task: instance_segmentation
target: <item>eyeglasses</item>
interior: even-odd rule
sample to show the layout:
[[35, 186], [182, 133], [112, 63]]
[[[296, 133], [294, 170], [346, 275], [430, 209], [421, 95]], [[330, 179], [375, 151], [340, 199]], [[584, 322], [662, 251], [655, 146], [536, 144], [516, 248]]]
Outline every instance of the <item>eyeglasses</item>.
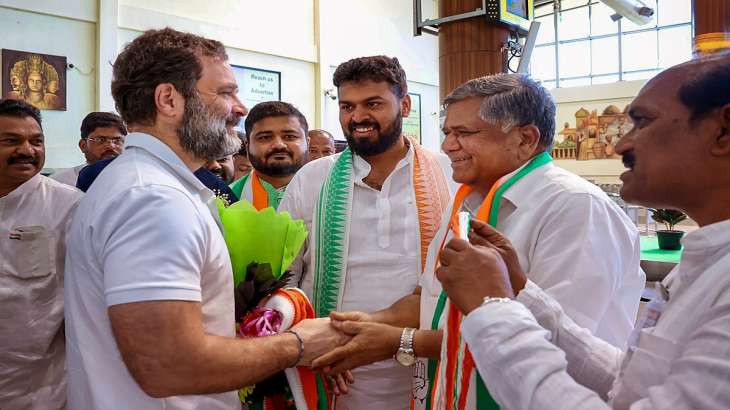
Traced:
[[99, 144], [110, 144], [120, 146], [124, 144], [125, 140], [124, 138], [120, 137], [90, 137], [86, 140]]
[[464, 137], [468, 137], [474, 135], [476, 135], [484, 131], [490, 131], [487, 129], [478, 129], [474, 130], [452, 130], [448, 132], [447, 133], [444, 129], [442, 131], [446, 137], [450, 136], [454, 136], [458, 139], [460, 139]]
[[[451, 136], [451, 135], [455, 136], [459, 140], [463, 138], [477, 135], [482, 133], [486, 131], [486, 132], [495, 131], [492, 129], [481, 128], [483, 129], [466, 130], [468, 129], [452, 130], [448, 132], [442, 129], [445, 137]], [[501, 130], [507, 134], [516, 128], [524, 126], [525, 125], [518, 125], [512, 127], [508, 130]]]

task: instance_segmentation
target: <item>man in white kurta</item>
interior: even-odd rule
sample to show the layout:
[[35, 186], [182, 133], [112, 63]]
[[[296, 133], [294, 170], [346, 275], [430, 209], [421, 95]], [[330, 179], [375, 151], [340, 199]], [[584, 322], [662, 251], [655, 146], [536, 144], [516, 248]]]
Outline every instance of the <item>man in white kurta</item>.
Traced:
[[[10, 115], [6, 111], [11, 101], [0, 102], [0, 216], [0, 409], [65, 409], [66, 397], [65, 343], [63, 332], [64, 303], [63, 292], [66, 229], [71, 214], [82, 194], [76, 189], [52, 180], [39, 173], [44, 161], [43, 137], [40, 125], [30, 116], [21, 116], [17, 111]], [[27, 159], [27, 165], [20, 163], [19, 159]]]
[[[336, 309], [372, 312], [385, 308], [404, 296], [412, 293], [417, 286], [423, 262], [419, 215], [414, 174], [428, 166], [437, 174], [445, 192], [444, 203], [448, 203], [448, 160], [444, 155], [428, 154], [430, 161], [419, 162], [424, 150], [400, 135], [401, 115], [409, 113], [410, 101], [406, 94], [405, 74], [396, 59], [379, 56], [354, 59], [341, 65], [335, 74], [335, 83], [338, 87], [341, 107], [341, 122], [351, 150], [311, 162], [301, 169], [290, 183], [279, 210], [289, 212], [294, 219], [303, 219], [311, 235], [292, 267], [295, 282], [313, 299], [317, 310], [317, 299], [315, 282], [316, 268], [311, 262], [318, 251], [313, 245], [313, 236], [316, 229], [316, 210], [323, 184], [343, 155], [352, 155], [352, 186], [349, 216], [349, 236], [344, 243], [346, 266]], [[348, 395], [339, 397], [336, 402], [337, 409], [405, 409], [409, 407], [412, 369], [389, 359], [354, 371], [355, 380]], [[375, 147], [387, 138], [392, 141], [381, 146], [384, 151], [369, 155], [357, 154], [364, 150], [372, 154]], [[383, 172], [383, 164], [376, 159], [387, 156], [393, 167]], [[391, 69], [385, 74], [373, 66], [385, 66]], [[382, 182], [374, 182], [371, 178], [379, 172]], [[368, 80], [357, 78], [362, 72]], [[377, 170], [370, 162], [379, 164]], [[399, 72], [396, 78], [388, 76]], [[438, 216], [433, 222], [437, 225]]]
[[[549, 295], [532, 281], [513, 289], [509, 283], [525, 283], [518, 267], [510, 263], [508, 282], [493, 249], [456, 242], [448, 246], [462, 249], [451, 254], [454, 265], [440, 269], [438, 275], [449, 297], [466, 317], [461, 328], [478, 368], [495, 400], [505, 409], [643, 409], [727, 409], [730, 402], [730, 331], [730, 207], [730, 55], [725, 54], [696, 60], [668, 69], [647, 83], [632, 103], [629, 112], [635, 127], [615, 146], [628, 170], [620, 176], [623, 183], [621, 194], [625, 200], [651, 207], [664, 206], [684, 210], [701, 228], [688, 234], [682, 241], [684, 247], [681, 261], [663, 282], [663, 290], [648, 304], [626, 346], [619, 349], [603, 342], [578, 326]], [[472, 282], [473, 265], [480, 265], [479, 274], [486, 279], [477, 286], [457, 285]], [[457, 261], [463, 253], [468, 253], [472, 261], [468, 266]], [[499, 255], [509, 255], [508, 246], [501, 241]], [[682, 172], [676, 172], [678, 163], [682, 163]]]
[[[490, 188], [520, 173], [538, 156], [546, 161], [509, 187], [495, 206], [498, 210], [497, 226], [513, 243], [520, 261], [531, 279], [542, 286], [581, 324], [616, 346], [624, 345], [634, 322], [645, 277], [639, 266], [639, 237], [637, 229], [623, 212], [599, 188], [577, 176], [554, 165], [545, 150], [552, 144], [555, 106], [546, 90], [530, 79], [520, 76], [501, 75], [472, 80], [453, 91], [459, 99], [449, 100], [444, 130], [446, 137], [441, 147], [451, 159], [454, 179], [473, 189], [456, 211], [465, 211], [477, 217]], [[434, 274], [440, 249], [453, 236], [450, 226], [453, 204], [445, 213], [438, 232], [431, 243], [420, 285], [420, 295], [410, 296], [373, 318], [388, 318], [387, 324], [402, 327], [410, 326], [414, 315], [419, 315], [419, 329], [415, 334], [414, 350], [417, 356], [433, 358], [432, 370], [441, 345], [440, 331], [444, 329], [446, 313], [433, 319], [442, 289]], [[352, 345], [356, 350], [338, 349], [342, 354], [332, 360], [347, 362], [344, 355], [366, 357], [389, 351], [394, 353], [398, 347], [392, 338], [382, 337], [388, 330], [376, 324], [360, 328]], [[414, 404], [417, 409], [428, 407], [429, 388], [433, 386], [433, 374], [429, 374], [426, 360], [422, 359], [414, 366]], [[482, 114], [485, 107], [499, 107], [499, 114], [490, 118]], [[465, 408], [475, 408], [475, 389], [470, 389]], [[507, 124], [526, 124], [508, 129]], [[530, 101], [531, 106], [523, 108], [523, 101]], [[406, 300], [417, 299], [414, 304]]]
[[[501, 202], [497, 226], [515, 247], [522, 267], [533, 282], [537, 283], [559, 302], [567, 314], [577, 323], [618, 348], [624, 345], [633, 327], [646, 277], [639, 266], [640, 252], [638, 231], [626, 214], [596, 186], [551, 163], [536, 169], [506, 191]], [[442, 291], [440, 284], [435, 278], [432, 270], [423, 275], [421, 299], [421, 328], [430, 328], [435, 302]], [[474, 191], [465, 201], [463, 209], [476, 213], [484, 198]], [[440, 243], [432, 243], [434, 256], [439, 252]]]
[[[355, 155], [353, 161], [355, 175], [350, 226], [350, 245], [348, 255], [348, 266], [340, 310], [374, 312], [385, 308], [404, 296], [412, 293], [418, 284], [421, 268], [418, 234], [419, 227], [412, 176], [413, 151], [409, 150], [405, 157], [396, 166], [379, 191], [363, 183], [362, 179], [370, 173], [370, 166], [362, 157]], [[359, 409], [372, 408], [405, 408], [409, 400], [412, 370], [397, 363], [392, 359], [358, 369], [354, 374], [356, 382], [350, 388], [350, 393], [341, 400], [348, 403], [347, 408]], [[280, 211], [289, 211], [294, 219], [303, 219], [310, 233], [312, 228], [312, 217], [321, 186], [340, 154], [336, 154], [305, 165], [289, 184], [286, 195], [280, 206]], [[307, 244], [292, 268], [305, 293], [312, 296], [313, 280], [310, 263], [312, 249]], [[444, 172], [448, 173], [448, 158], [441, 156], [444, 166]]]

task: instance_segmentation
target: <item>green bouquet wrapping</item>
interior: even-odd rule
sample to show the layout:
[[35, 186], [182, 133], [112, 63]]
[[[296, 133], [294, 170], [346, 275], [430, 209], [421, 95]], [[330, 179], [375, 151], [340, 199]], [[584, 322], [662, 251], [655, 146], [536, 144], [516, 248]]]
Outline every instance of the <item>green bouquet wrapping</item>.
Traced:
[[302, 220], [293, 220], [287, 212], [277, 213], [272, 207], [257, 211], [250, 202], [243, 200], [237, 202], [227, 207], [219, 199], [218, 204], [219, 215], [224, 228], [224, 236], [231, 258], [235, 288], [245, 279], [248, 268], [251, 263], [270, 265], [271, 273], [275, 279], [279, 279], [293, 262], [304, 243], [308, 233]]
[[[291, 275], [287, 270], [298, 254], [303, 245], [308, 233], [302, 220], [293, 220], [287, 212], [278, 213], [271, 207], [259, 211], [249, 202], [244, 199], [229, 206], [218, 197], [217, 203], [220, 220], [223, 226], [224, 236], [231, 260], [234, 282], [235, 311], [236, 325], [239, 337], [259, 337], [275, 333], [279, 330], [256, 326], [261, 323], [271, 324], [277, 327], [276, 312], [269, 312], [259, 306], [260, 302], [280, 288], [285, 287]], [[287, 409], [294, 408], [293, 402], [285, 374], [281, 372], [255, 385], [239, 390], [239, 398], [253, 410], [264, 409], [264, 402], [279, 403], [274, 409]]]

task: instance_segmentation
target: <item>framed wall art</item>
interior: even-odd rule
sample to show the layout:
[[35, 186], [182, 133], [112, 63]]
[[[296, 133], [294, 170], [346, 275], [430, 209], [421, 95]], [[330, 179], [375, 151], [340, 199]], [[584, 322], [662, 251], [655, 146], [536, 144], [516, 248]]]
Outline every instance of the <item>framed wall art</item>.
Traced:
[[66, 110], [66, 57], [6, 49], [2, 49], [2, 95], [4, 99], [17, 99], [24, 100], [39, 109], [46, 110]]

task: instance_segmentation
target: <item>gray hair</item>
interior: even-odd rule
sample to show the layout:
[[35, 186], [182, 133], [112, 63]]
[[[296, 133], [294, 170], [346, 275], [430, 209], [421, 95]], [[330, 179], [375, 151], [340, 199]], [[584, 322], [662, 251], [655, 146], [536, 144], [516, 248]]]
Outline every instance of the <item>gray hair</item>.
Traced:
[[541, 134], [539, 142], [548, 152], [552, 149], [555, 131], [555, 123], [556, 107], [552, 95], [538, 82], [524, 74], [512, 74], [500, 73], [470, 80], [454, 89], [444, 100], [444, 107], [459, 101], [471, 98], [483, 98], [480, 109], [480, 118], [488, 123], [497, 125], [501, 123], [503, 132], [507, 132], [516, 126], [535, 125]]

